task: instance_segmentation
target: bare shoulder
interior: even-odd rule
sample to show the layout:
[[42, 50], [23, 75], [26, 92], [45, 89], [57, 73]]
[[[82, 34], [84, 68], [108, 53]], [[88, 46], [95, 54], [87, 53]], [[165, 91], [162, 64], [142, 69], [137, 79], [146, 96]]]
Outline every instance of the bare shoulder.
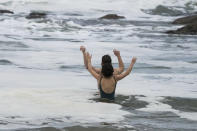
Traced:
[[114, 78], [116, 82], [120, 80], [119, 79], [118, 75], [113, 75]]
[[114, 76], [117, 82], [118, 81], [122, 79], [126, 76], [124, 71], [123, 73], [114, 75]]
[[101, 69], [99, 68], [93, 68], [94, 71], [100, 74], [101, 73]]

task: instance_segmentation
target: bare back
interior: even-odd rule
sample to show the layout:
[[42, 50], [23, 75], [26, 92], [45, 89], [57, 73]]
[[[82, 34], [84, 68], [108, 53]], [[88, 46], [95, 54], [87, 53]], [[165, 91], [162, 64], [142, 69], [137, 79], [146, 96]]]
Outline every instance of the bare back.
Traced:
[[115, 90], [116, 82], [113, 76], [109, 78], [101, 77], [100, 83], [98, 83], [102, 86], [99, 88], [103, 88], [101, 89], [106, 93], [110, 94], [111, 93]]

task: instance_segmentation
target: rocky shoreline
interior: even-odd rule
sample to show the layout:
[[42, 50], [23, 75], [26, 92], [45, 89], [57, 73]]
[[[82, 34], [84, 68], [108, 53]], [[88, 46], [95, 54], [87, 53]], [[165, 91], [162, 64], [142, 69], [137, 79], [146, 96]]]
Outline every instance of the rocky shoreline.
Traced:
[[4, 13], [10, 14], [14, 14], [14, 12], [9, 10], [0, 10], [0, 14], [6, 14]]
[[[29, 19], [37, 19], [46, 18], [47, 17], [47, 13], [40, 11], [34, 11], [32, 12], [31, 12], [24, 18]], [[125, 19], [125, 17], [124, 16], [120, 16], [116, 14], [109, 14], [105, 15], [97, 19], [103, 19], [114, 20], [121, 19]], [[14, 12], [9, 10], [0, 10], [0, 14], [14, 14]]]
[[[178, 25], [184, 25], [183, 27], [179, 28], [176, 30], [169, 30], [164, 33], [171, 34], [175, 34], [192, 35], [197, 35], [197, 14], [192, 14], [194, 15], [179, 18], [173, 21], [171, 24]], [[35, 12], [31, 12], [26, 16], [24, 17], [27, 19], [43, 19], [47, 17], [47, 13], [40, 11], [33, 11]], [[125, 19], [125, 17], [124, 16], [120, 16], [116, 14], [109, 14], [105, 15], [97, 19], [104, 20], [102, 19], [111, 20]], [[0, 14], [14, 14], [14, 12], [9, 10], [0, 10]]]
[[172, 34], [178, 34], [193, 35], [197, 35], [197, 15], [191, 15], [193, 16], [188, 16], [176, 19], [176, 20], [172, 22], [172, 24], [179, 25], [184, 25], [184, 26], [176, 30], [170, 30], [165, 33]]

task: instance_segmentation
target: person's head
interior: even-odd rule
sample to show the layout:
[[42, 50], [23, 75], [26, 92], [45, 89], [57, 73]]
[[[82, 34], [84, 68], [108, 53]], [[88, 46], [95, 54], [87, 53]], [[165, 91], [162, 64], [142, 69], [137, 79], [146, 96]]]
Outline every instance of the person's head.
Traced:
[[109, 55], [105, 55], [102, 57], [102, 61], [101, 65], [102, 65], [106, 63], [110, 63], [110, 65], [112, 61], [110, 56]]
[[101, 72], [103, 76], [107, 78], [112, 76], [114, 71], [113, 67], [111, 63], [105, 63], [102, 65], [102, 69]]

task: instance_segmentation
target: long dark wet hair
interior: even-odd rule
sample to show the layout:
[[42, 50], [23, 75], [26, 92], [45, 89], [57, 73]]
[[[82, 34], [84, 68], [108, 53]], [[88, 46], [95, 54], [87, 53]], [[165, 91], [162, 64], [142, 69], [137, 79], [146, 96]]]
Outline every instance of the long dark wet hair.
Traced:
[[102, 65], [106, 63], [111, 63], [112, 61], [110, 56], [108, 55], [104, 55], [102, 58]]
[[102, 68], [101, 72], [104, 77], [108, 78], [112, 76], [114, 71], [112, 64], [112, 61], [110, 56], [108, 55], [104, 55], [102, 58]]

